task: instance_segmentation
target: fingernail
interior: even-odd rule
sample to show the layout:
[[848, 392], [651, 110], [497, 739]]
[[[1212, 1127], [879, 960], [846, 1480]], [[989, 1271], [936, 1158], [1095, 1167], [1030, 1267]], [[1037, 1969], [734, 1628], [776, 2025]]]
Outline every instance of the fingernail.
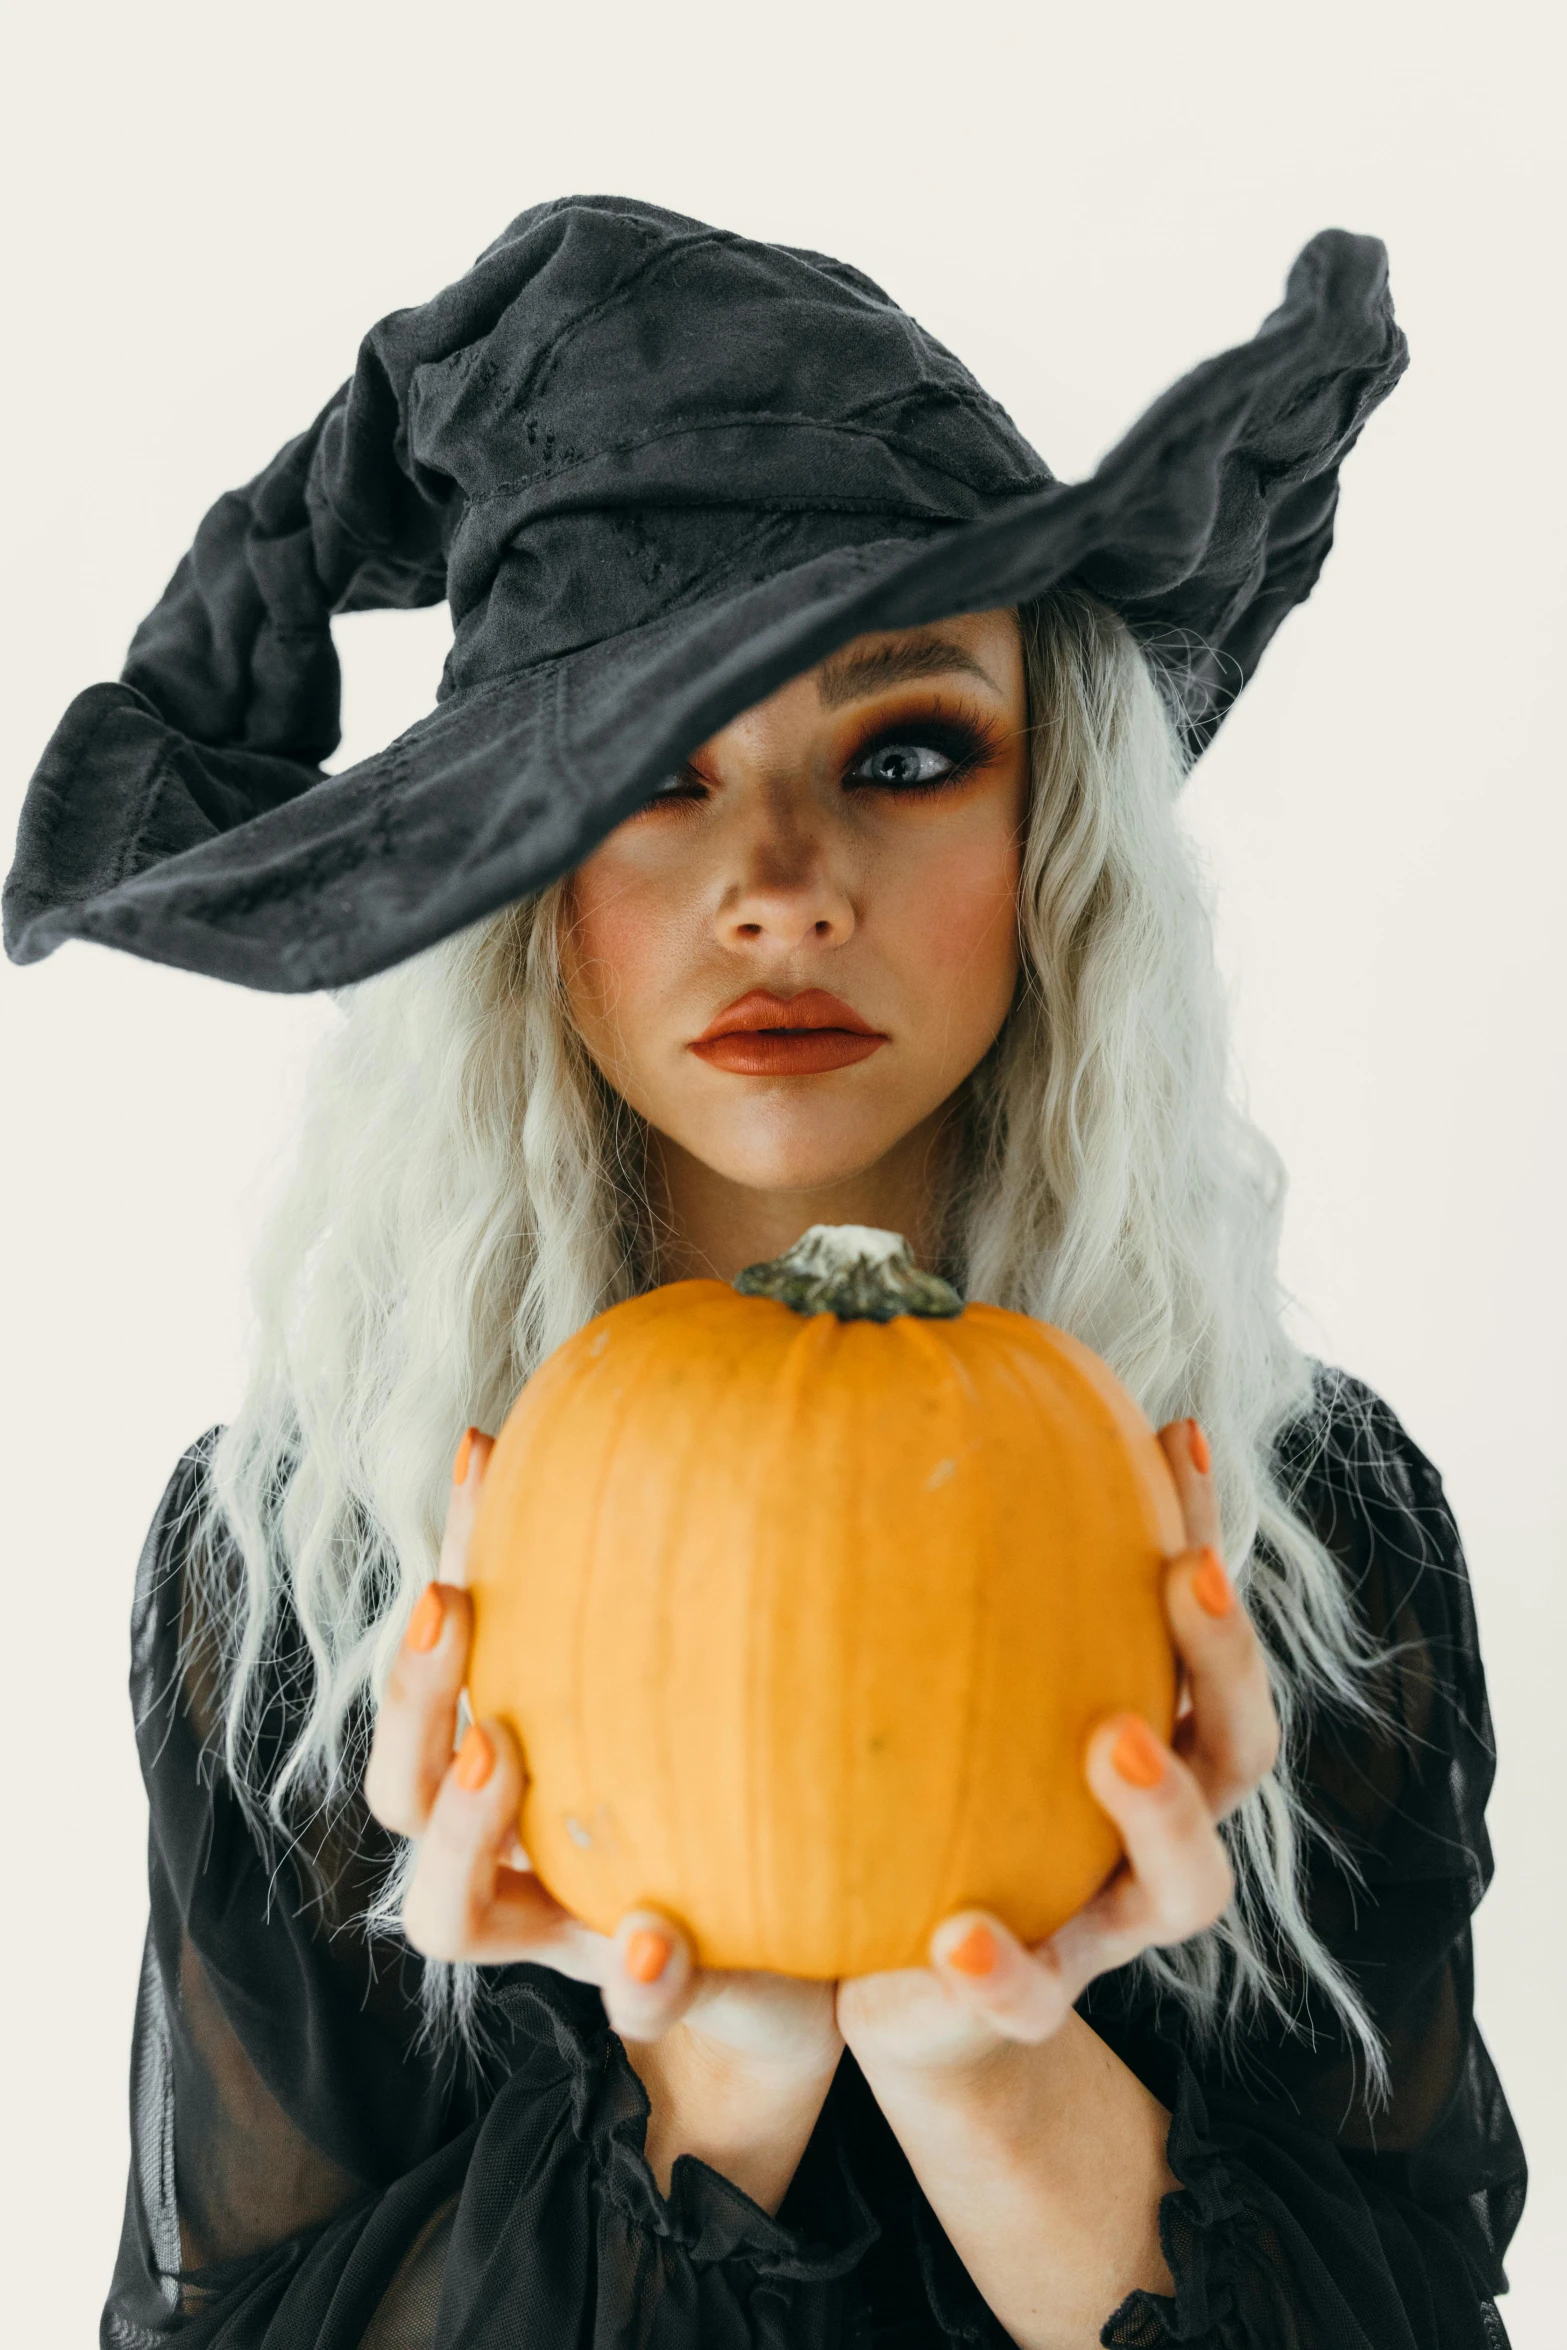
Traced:
[[418, 1653], [429, 1653], [440, 1639], [445, 1613], [444, 1601], [437, 1586], [429, 1583], [423, 1590], [410, 1617], [405, 1636], [405, 1646]]
[[452, 1475], [453, 1483], [460, 1486], [466, 1481], [475, 1435], [479, 1432], [471, 1425], [465, 1432], [458, 1447], [453, 1466]]
[[1211, 1451], [1203, 1430], [1194, 1418], [1188, 1421], [1190, 1458], [1199, 1475], [1207, 1475], [1211, 1469]]
[[947, 1964], [964, 1975], [974, 1978], [986, 1976], [994, 1970], [1000, 1954], [996, 1936], [985, 1923], [976, 1923], [961, 1940], [946, 1955]]
[[668, 1963], [673, 1947], [667, 1936], [655, 1929], [643, 1928], [632, 1932], [627, 1939], [623, 1955], [625, 1970], [639, 1984], [650, 1985], [660, 1977]]
[[1143, 1789], [1150, 1789], [1158, 1785], [1164, 1774], [1164, 1758], [1158, 1743], [1145, 1723], [1138, 1716], [1127, 1716], [1112, 1748], [1111, 1761], [1117, 1773], [1130, 1785]]
[[495, 1758], [493, 1746], [484, 1730], [477, 1724], [471, 1724], [458, 1751], [455, 1767], [455, 1776], [458, 1784], [467, 1791], [477, 1791], [485, 1785], [493, 1770]]
[[1212, 1547], [1205, 1547], [1192, 1581], [1193, 1594], [1204, 1611], [1216, 1619], [1226, 1617], [1235, 1607], [1234, 1589], [1217, 1553]]

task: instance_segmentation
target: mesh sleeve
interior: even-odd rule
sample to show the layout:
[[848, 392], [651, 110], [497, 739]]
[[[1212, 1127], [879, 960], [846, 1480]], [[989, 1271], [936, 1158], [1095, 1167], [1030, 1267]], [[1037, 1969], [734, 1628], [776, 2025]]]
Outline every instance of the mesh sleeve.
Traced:
[[[1491, 1729], [1463, 1550], [1436, 1473], [1380, 1398], [1338, 1372], [1321, 1372], [1313, 1411], [1285, 1435], [1280, 1466], [1300, 1508], [1336, 1559], [1382, 1662], [1369, 1689], [1370, 1709], [1318, 1719], [1301, 1782], [1324, 1835], [1312, 1844], [1305, 1890], [1312, 1923], [1357, 1990], [1381, 2036], [1389, 2068], [1386, 2095], [1376, 2094], [1335, 2010], [1302, 1982], [1291, 2026], [1254, 2016], [1230, 2043], [1205, 2038], [1134, 1969], [1103, 1979], [1080, 2004], [1089, 2021], [1171, 2111], [1167, 2160], [1179, 2185], [1161, 2203], [1161, 2238], [1175, 2291], [1134, 2294], [1108, 2318], [1101, 2340], [1121, 2350], [1506, 2350], [1495, 2297], [1506, 2288], [1501, 2259], [1522, 2207], [1526, 2172], [1519, 2140], [1473, 2013], [1471, 1918], [1492, 1873], [1483, 1812], [1495, 1768]], [[927, 2211], [919, 2228], [931, 2308], [948, 2342], [1005, 2350], [1006, 2339]]]

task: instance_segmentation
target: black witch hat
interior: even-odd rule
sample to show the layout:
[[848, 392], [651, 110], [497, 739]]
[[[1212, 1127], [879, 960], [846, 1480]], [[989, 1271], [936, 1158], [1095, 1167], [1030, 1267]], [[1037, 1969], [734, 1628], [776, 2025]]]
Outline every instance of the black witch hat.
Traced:
[[[1085, 483], [1062, 485], [962, 366], [868, 278], [820, 254], [752, 242], [630, 199], [564, 198], [526, 211], [454, 286], [370, 331], [351, 380], [251, 484], [219, 500], [132, 646], [121, 683], [90, 686], [67, 710], [29, 787], [4, 903], [6, 948], [24, 963], [77, 936], [264, 989], [332, 987], [374, 974], [570, 869], [719, 726], [856, 635], [1029, 600], [1072, 580], [1115, 607], [1166, 672], [1192, 755], [1204, 748], [1287, 610], [1310, 593], [1331, 542], [1339, 463], [1406, 363], [1378, 241], [1334, 230], [1312, 239], [1255, 339], [1196, 368], [1153, 405]], [[383, 751], [342, 773], [321, 773], [340, 736], [332, 614], [445, 599], [456, 630], [435, 710]]]

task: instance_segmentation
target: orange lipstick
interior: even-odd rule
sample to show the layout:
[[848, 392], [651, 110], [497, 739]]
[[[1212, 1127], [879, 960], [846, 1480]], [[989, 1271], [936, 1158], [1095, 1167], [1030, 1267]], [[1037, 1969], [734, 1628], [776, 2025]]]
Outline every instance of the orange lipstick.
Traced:
[[861, 1018], [846, 1002], [827, 991], [812, 989], [785, 999], [766, 990], [752, 990], [722, 1011], [690, 1049], [712, 1067], [747, 1076], [785, 1076], [817, 1074], [851, 1065], [872, 1056], [889, 1038]]

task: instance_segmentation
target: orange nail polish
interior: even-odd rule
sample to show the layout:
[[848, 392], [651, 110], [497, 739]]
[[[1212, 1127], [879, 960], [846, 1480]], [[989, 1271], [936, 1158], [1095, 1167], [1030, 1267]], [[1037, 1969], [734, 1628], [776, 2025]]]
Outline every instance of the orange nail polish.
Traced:
[[452, 1473], [452, 1482], [459, 1486], [465, 1483], [470, 1462], [474, 1438], [477, 1431], [471, 1425], [463, 1435], [455, 1457]]
[[974, 1925], [956, 1946], [947, 1953], [947, 1964], [959, 1972], [972, 1978], [984, 1977], [993, 1971], [1000, 1955], [996, 1937], [988, 1926], [981, 1922]]
[[1165, 1765], [1163, 1754], [1149, 1727], [1138, 1716], [1127, 1716], [1112, 1749], [1111, 1759], [1115, 1771], [1130, 1785], [1146, 1790], [1157, 1786], [1164, 1775]]
[[1206, 1547], [1201, 1554], [1201, 1562], [1193, 1577], [1192, 1586], [1193, 1594], [1204, 1611], [1217, 1620], [1227, 1616], [1235, 1606], [1235, 1591], [1217, 1553], [1212, 1547]]
[[1190, 1455], [1195, 1468], [1200, 1475], [1207, 1475], [1211, 1469], [1211, 1451], [1204, 1432], [1196, 1419], [1188, 1421]]
[[455, 1766], [455, 1775], [458, 1785], [471, 1792], [481, 1789], [491, 1776], [495, 1760], [494, 1749], [485, 1731], [477, 1724], [471, 1724], [458, 1751]]
[[672, 1952], [672, 1945], [665, 1935], [650, 1927], [634, 1930], [628, 1937], [624, 1952], [625, 1971], [637, 1982], [646, 1986], [655, 1982], [664, 1971]]
[[423, 1590], [410, 1617], [405, 1636], [406, 1647], [417, 1653], [429, 1653], [438, 1642], [443, 1628], [445, 1611], [444, 1600], [438, 1586], [429, 1583]]

